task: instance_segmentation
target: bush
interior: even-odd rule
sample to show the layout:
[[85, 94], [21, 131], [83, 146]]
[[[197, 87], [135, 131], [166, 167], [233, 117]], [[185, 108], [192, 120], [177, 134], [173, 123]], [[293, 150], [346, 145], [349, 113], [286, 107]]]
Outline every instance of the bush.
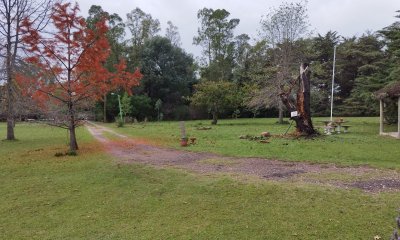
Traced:
[[123, 127], [124, 127], [124, 121], [120, 119], [122, 118], [118, 117], [116, 119], [116, 124], [118, 128]]
[[144, 95], [135, 95], [130, 98], [131, 100], [131, 106], [132, 108], [131, 115], [140, 121], [143, 121], [147, 116], [147, 118], [151, 117], [155, 114], [151, 98], [148, 97]]

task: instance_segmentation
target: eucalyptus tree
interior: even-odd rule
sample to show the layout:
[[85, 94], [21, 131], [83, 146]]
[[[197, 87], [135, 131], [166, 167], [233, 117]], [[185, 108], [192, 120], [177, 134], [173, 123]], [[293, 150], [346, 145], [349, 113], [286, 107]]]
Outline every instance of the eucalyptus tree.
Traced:
[[133, 68], [140, 66], [140, 56], [142, 52], [145, 42], [151, 39], [157, 35], [161, 29], [159, 20], [154, 18], [149, 14], [137, 7], [127, 14], [126, 26], [129, 30], [131, 34], [130, 41], [129, 39], [127, 48], [128, 54], [128, 67]]
[[167, 23], [168, 27], [166, 29], [165, 37], [170, 40], [172, 44], [178, 47], [180, 47], [182, 43], [181, 44], [181, 39], [180, 35], [178, 31], [178, 27], [174, 25], [171, 21], [168, 21]]
[[240, 20], [236, 18], [229, 19], [230, 13], [224, 9], [202, 8], [204, 9], [199, 10], [197, 16], [200, 22], [200, 26], [198, 29], [198, 35], [194, 37], [193, 43], [202, 47], [203, 49], [203, 55], [206, 59], [206, 63], [202, 73], [202, 77], [217, 80], [228, 80], [232, 79], [232, 71], [234, 64], [234, 49], [235, 51], [234, 35], [233, 31], [239, 24]]

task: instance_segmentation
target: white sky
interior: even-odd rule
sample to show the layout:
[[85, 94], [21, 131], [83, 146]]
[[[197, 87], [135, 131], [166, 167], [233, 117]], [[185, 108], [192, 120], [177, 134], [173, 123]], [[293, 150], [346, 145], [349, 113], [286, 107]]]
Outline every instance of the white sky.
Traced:
[[[200, 54], [200, 48], [193, 45], [193, 38], [197, 33], [199, 25], [196, 12], [204, 7], [216, 9], [223, 8], [231, 13], [230, 18], [240, 18], [240, 23], [235, 32], [237, 35], [245, 33], [253, 38], [257, 38], [257, 33], [260, 27], [259, 23], [262, 16], [268, 13], [270, 7], [277, 7], [284, 1], [274, 0], [249, 0], [245, 1], [241, 0], [77, 0], [80, 6], [82, 15], [87, 16], [87, 12], [91, 5], [100, 5], [106, 11], [110, 13], [118, 13], [125, 21], [127, 13], [137, 7], [150, 14], [155, 18], [159, 19], [163, 32], [167, 25], [167, 21], [170, 20], [179, 28], [179, 32], [181, 36], [182, 46], [186, 51], [197, 56]], [[395, 21], [396, 10], [400, 10], [400, 0], [309, 0], [308, 5], [309, 18], [311, 25], [311, 30], [317, 33], [324, 34], [330, 30], [337, 31], [341, 36], [349, 37], [354, 35], [359, 36], [368, 30], [373, 31], [379, 30], [389, 25]]]

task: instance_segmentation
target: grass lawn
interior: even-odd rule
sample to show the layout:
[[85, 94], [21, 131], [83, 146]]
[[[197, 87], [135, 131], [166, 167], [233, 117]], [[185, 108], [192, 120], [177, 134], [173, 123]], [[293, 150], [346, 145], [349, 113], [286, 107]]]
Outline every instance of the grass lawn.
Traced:
[[[0, 141], [0, 239], [280, 239], [372, 239], [376, 234], [387, 240], [394, 227], [394, 218], [400, 203], [400, 193], [366, 194], [356, 190], [343, 190], [312, 185], [298, 185], [267, 181], [241, 182], [225, 176], [202, 176], [177, 170], [157, 169], [140, 165], [119, 165], [109, 156], [105, 154], [84, 129], [78, 130], [78, 142], [81, 148], [78, 156], [54, 157], [54, 153], [66, 151], [66, 131], [41, 125], [22, 125], [17, 125], [16, 134], [19, 140], [14, 142]], [[218, 146], [230, 146], [222, 153], [244, 155], [253, 153], [236, 151], [234, 145], [247, 150], [251, 145], [257, 154], [261, 154], [262, 147], [272, 149], [282, 145], [274, 142], [269, 145], [261, 145], [236, 139], [242, 132], [255, 134], [262, 130], [270, 130], [277, 134], [286, 128], [275, 126], [271, 120], [255, 120], [251, 126], [245, 120], [227, 121], [209, 131], [199, 132], [192, 130], [198, 122], [188, 122], [189, 133], [199, 136], [199, 144], [193, 150], [205, 150], [204, 143], [213, 147], [209, 150], [216, 151]], [[354, 133], [322, 140], [291, 142], [284, 149], [302, 145], [307, 146], [298, 150], [300, 160], [314, 157], [306, 151], [314, 146], [341, 144], [345, 146], [352, 138], [357, 145], [372, 144], [369, 136], [374, 136], [374, 119], [366, 119], [367, 123], [362, 133], [363, 125], [354, 128]], [[123, 128], [144, 137], [146, 128], [149, 136], [155, 139], [158, 135], [165, 135], [164, 142], [177, 136], [166, 135], [168, 131], [175, 132], [178, 128], [174, 122], [148, 124], [144, 129]], [[391, 139], [375, 138], [389, 147], [399, 143]], [[214, 144], [210, 143], [217, 132], [223, 133]], [[0, 124], [0, 133], [4, 135], [5, 124]], [[282, 158], [290, 155], [276, 149]], [[386, 163], [394, 164], [394, 158]], [[234, 133], [228, 134], [230, 128]], [[324, 151], [316, 150], [320, 154]]]
[[[210, 126], [210, 120], [196, 121], [186, 121], [187, 135], [196, 137], [198, 144], [191, 146], [186, 150], [212, 152], [232, 156], [258, 157], [294, 161], [304, 161], [326, 163], [331, 162], [346, 165], [368, 165], [379, 167], [400, 169], [400, 141], [390, 137], [383, 137], [378, 135], [379, 129], [379, 119], [375, 117], [369, 118], [344, 118], [350, 126], [349, 133], [324, 136], [314, 139], [307, 139], [291, 140], [280, 138], [272, 138], [270, 144], [262, 144], [258, 142], [239, 139], [239, 136], [248, 134], [259, 136], [261, 132], [267, 131], [273, 134], [283, 134], [290, 125], [276, 125], [276, 119], [250, 119], [222, 120], [210, 130], [195, 130], [200, 126]], [[132, 125], [128, 124], [123, 128], [117, 128], [115, 124], [105, 124], [120, 132], [134, 137], [150, 139], [159, 144], [179, 148], [180, 130], [178, 122], [149, 122], [151, 123]], [[314, 118], [314, 125], [319, 126], [324, 124], [319, 122], [328, 118]], [[385, 131], [397, 131], [397, 126], [385, 126]], [[289, 132], [294, 131], [293, 125]]]

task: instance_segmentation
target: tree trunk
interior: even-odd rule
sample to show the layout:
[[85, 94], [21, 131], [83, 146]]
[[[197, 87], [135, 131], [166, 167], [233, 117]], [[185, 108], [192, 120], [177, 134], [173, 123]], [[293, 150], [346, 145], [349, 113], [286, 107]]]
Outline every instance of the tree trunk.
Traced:
[[69, 133], [70, 137], [69, 135], [70, 140], [69, 145], [70, 145], [69, 147], [69, 151], [72, 152], [76, 152], [78, 149], [78, 145], [77, 143], [75, 129], [76, 129], [74, 125], [70, 125], [69, 129]]
[[11, 81], [8, 81], [7, 86], [7, 128], [7, 140], [15, 140], [14, 129], [14, 113], [13, 109], [12, 90]]
[[78, 150], [78, 146], [76, 138], [75, 130], [76, 128], [75, 121], [75, 117], [74, 112], [73, 105], [71, 102], [68, 104], [69, 112], [69, 141], [69, 151], [71, 152], [75, 152]]
[[6, 65], [7, 73], [7, 81], [6, 85], [7, 89], [7, 136], [6, 140], [15, 140], [14, 129], [14, 109], [13, 90], [13, 86], [12, 88], [13, 80], [13, 68], [11, 56], [11, 49], [8, 49], [7, 55], [7, 61]]
[[308, 64], [304, 63], [300, 66], [300, 74], [297, 80], [298, 87], [296, 99], [296, 103], [294, 103], [294, 99], [290, 97], [290, 91], [286, 93], [281, 93], [280, 96], [282, 101], [288, 109], [292, 112], [297, 110], [297, 116], [291, 118], [296, 122], [296, 130], [299, 135], [308, 135], [306, 136], [317, 134], [313, 126], [311, 118], [310, 103], [310, 78], [311, 72], [308, 68]]
[[216, 112], [213, 112], [212, 115], [213, 118], [211, 123], [212, 125], [216, 125], [218, 120], [218, 117]]
[[283, 124], [283, 107], [282, 102], [279, 102], [278, 104], [279, 118], [278, 122], [279, 124]]
[[106, 123], [107, 121], [107, 110], [106, 112], [107, 108], [107, 94], [104, 95], [104, 100], [103, 105], [104, 103], [103, 110], [103, 122]]

